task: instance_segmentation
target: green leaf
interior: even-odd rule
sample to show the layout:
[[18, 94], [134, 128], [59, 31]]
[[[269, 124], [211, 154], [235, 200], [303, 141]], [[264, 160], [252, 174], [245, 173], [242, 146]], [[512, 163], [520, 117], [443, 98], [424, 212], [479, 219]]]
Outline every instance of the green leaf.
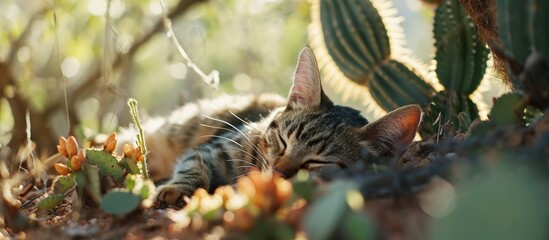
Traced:
[[140, 170], [136, 162], [133, 158], [125, 157], [127, 158], [123, 158], [120, 162], [120, 164], [124, 167], [132, 174], [140, 174]]
[[133, 194], [133, 193], [121, 190], [113, 190], [106, 194], [103, 198], [101, 202], [101, 208], [106, 212], [110, 214], [114, 215], [118, 217], [122, 217], [129, 213], [133, 212], [139, 207], [141, 202], [141, 198]]
[[547, 239], [547, 227], [549, 223], [547, 218], [546, 189], [541, 183], [540, 179], [536, 179], [522, 171], [517, 171], [516, 166], [511, 166], [504, 169], [500, 168], [492, 169], [489, 176], [477, 177], [471, 179], [459, 188], [455, 209], [443, 218], [433, 222], [432, 230], [430, 239], [445, 239], [449, 240], [474, 239], [495, 239], [502, 240], [525, 239]]
[[306, 214], [304, 218], [304, 228], [307, 234], [310, 239], [330, 239], [335, 230], [340, 223], [345, 212], [349, 210], [346, 200], [347, 193], [351, 188], [352, 184], [347, 182], [341, 182], [339, 181], [332, 184], [329, 191], [325, 195], [314, 202], [310, 209]]
[[308, 201], [312, 200], [315, 189], [314, 184], [310, 181], [309, 180], [309, 172], [305, 170], [300, 170], [297, 174], [295, 179], [292, 183], [293, 191], [292, 195], [293, 194], [295, 198], [302, 198]]
[[131, 191], [134, 189], [137, 183], [138, 179], [137, 180], [137, 175], [129, 174], [125, 177], [124, 182], [125, 188]]
[[41, 210], [49, 210], [53, 209], [61, 204], [64, 198], [64, 194], [52, 194], [54, 195], [49, 195], [49, 196], [41, 200], [37, 205], [37, 207]]
[[144, 179], [142, 175], [138, 175], [128, 174], [125, 179], [125, 186], [128, 190], [144, 199], [148, 199], [150, 195], [154, 192], [155, 187], [153, 182], [152, 181], [148, 179]]
[[108, 176], [112, 176], [117, 183], [122, 183], [123, 179], [124, 172], [117, 159], [112, 154], [105, 152], [101, 150], [91, 149], [86, 150], [86, 155], [88, 159], [87, 163], [93, 165], [97, 166], [99, 169], [99, 174], [101, 178]]
[[356, 212], [350, 212], [345, 218], [343, 223], [344, 225], [346, 239], [365, 240], [370, 239], [374, 239], [375, 230], [370, 220], [366, 216]]
[[83, 166], [81, 171], [76, 172], [75, 175], [76, 186], [79, 196], [83, 196], [85, 187], [87, 183], [86, 175], [85, 170], [86, 166]]
[[474, 137], [482, 137], [489, 133], [493, 130], [495, 126], [492, 123], [483, 121], [478, 124], [471, 129], [470, 135]]
[[63, 194], [65, 193], [75, 186], [75, 177], [74, 173], [69, 175], [56, 177], [56, 178], [53, 183], [53, 192], [56, 194]]
[[523, 96], [518, 93], [510, 93], [503, 95], [496, 100], [492, 109], [490, 113], [490, 120], [495, 123], [499, 125], [509, 125], [520, 124], [522, 121], [526, 104]]
[[155, 189], [154, 183], [149, 179], [144, 179], [141, 188], [138, 189], [138, 192], [135, 193], [142, 197], [142, 199], [148, 199], [154, 191]]
[[99, 168], [93, 165], [87, 165], [82, 169], [85, 171], [86, 177], [86, 183], [85, 187], [86, 191], [95, 203], [99, 204], [101, 200], [101, 186], [99, 176]]

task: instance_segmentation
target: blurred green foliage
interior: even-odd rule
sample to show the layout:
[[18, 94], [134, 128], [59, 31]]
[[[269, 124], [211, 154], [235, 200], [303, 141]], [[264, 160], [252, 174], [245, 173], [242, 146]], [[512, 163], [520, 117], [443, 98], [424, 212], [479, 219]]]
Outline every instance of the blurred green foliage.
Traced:
[[[194, 62], [206, 72], [216, 69], [220, 72], [221, 88], [215, 91], [199, 80], [199, 76], [187, 68], [183, 60], [162, 30], [145, 43], [131, 59], [123, 59], [120, 68], [112, 68], [117, 54], [124, 53], [162, 17], [162, 9], [159, 0], [124, 1], [120, 0], [94, 0], [82, 1], [70, 0], [37, 2], [33, 1], [9, 1], [1, 0], [0, 5], [0, 61], [6, 60], [17, 39], [29, 25], [29, 34], [15, 54], [13, 63], [9, 64], [17, 84], [16, 88], [34, 108], [46, 115], [55, 135], [65, 135], [67, 131], [67, 118], [63, 100], [62, 106], [52, 109], [50, 103], [63, 98], [65, 79], [70, 98], [71, 90], [80, 84], [96, 69], [100, 70], [101, 78], [82, 92], [86, 93], [76, 101], [68, 100], [69, 113], [78, 118], [78, 133], [91, 137], [94, 133], [114, 131], [118, 126], [127, 126], [131, 120], [123, 105], [130, 96], [138, 99], [146, 114], [165, 114], [179, 104], [200, 98], [227, 93], [275, 92], [285, 94], [291, 83], [290, 79], [295, 65], [295, 58], [301, 48], [307, 44], [306, 28], [309, 22], [309, 4], [305, 1], [212, 1], [193, 5], [172, 23], [177, 37]], [[11, 138], [10, 132], [14, 124], [11, 110], [6, 100], [2, 98], [0, 105], [0, 144], [5, 145]], [[165, 0], [168, 11], [179, 2], [175, 0]], [[33, 24], [28, 24], [33, 15], [37, 15]], [[36, 14], [44, 8], [48, 8], [44, 14]], [[105, 16], [109, 7], [110, 17]]]
[[456, 199], [457, 204], [451, 213], [436, 221], [430, 239], [499, 239], [503, 240], [510, 239], [546, 239], [548, 218], [544, 202], [544, 196], [547, 190], [540, 184], [540, 180], [546, 180], [530, 174], [519, 173], [515, 170], [516, 166], [501, 166], [492, 170], [491, 173], [466, 180], [460, 187], [460, 193]]

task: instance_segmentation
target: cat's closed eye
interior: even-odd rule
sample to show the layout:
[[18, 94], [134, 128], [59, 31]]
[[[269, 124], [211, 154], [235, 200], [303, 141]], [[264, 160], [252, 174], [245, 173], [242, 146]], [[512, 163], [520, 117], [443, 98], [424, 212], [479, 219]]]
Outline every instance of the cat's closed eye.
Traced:
[[303, 169], [314, 169], [319, 168], [327, 164], [330, 164], [331, 162], [315, 158], [310, 158], [312, 159], [307, 159], [307, 160], [303, 162], [300, 168]]
[[282, 155], [285, 153], [287, 146], [287, 144], [283, 137], [279, 134], [276, 134], [278, 138], [279, 144], [279, 154]]

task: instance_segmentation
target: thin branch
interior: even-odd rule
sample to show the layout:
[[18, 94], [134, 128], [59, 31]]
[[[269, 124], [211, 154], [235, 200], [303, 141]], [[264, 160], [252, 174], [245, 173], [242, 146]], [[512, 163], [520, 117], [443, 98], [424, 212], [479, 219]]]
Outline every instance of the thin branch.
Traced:
[[210, 74], [206, 75], [190, 58], [186, 52], [177, 39], [172, 27], [172, 23], [165, 10], [165, 5], [163, 0], [159, 0], [164, 14], [164, 24], [168, 36], [172, 41], [172, 42], [176, 47], [180, 54], [186, 62], [187, 66], [194, 70], [202, 79], [206, 83], [211, 86], [215, 89], [217, 89], [219, 82], [219, 73], [217, 70], [213, 70]]
[[[133, 43], [126, 53], [118, 53], [112, 65], [112, 69], [118, 69], [126, 59], [131, 59], [142, 46], [150, 40], [151, 40], [154, 35], [160, 32], [164, 29], [164, 18], [162, 17], [157, 20], [154, 26], [140, 38]], [[88, 75], [80, 84], [69, 89], [69, 101], [73, 102], [80, 98], [89, 94], [90, 89], [94, 90], [97, 83], [102, 77], [102, 70], [101, 66], [94, 66], [94, 69], [90, 70]], [[176, 6], [170, 11], [167, 17], [171, 19], [175, 19], [179, 17], [193, 4], [206, 1], [207, 0], [180, 0]], [[55, 112], [63, 105], [63, 98], [60, 96], [54, 100], [45, 108], [44, 113], [46, 117]]]

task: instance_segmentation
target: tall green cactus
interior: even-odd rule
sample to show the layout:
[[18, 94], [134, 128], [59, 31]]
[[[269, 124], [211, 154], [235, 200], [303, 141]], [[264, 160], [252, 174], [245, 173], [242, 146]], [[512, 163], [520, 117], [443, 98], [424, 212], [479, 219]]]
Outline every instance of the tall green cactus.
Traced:
[[322, 37], [327, 51], [339, 71], [349, 80], [357, 84], [366, 86], [375, 102], [382, 108], [388, 111], [403, 105], [414, 103], [424, 106], [428, 114], [425, 119], [424, 126], [420, 128], [420, 132], [424, 137], [434, 133], [430, 125], [441, 112], [446, 119], [451, 119], [457, 127], [458, 122], [457, 115], [461, 112], [466, 112], [473, 118], [478, 116], [478, 110], [469, 97], [471, 93], [477, 89], [485, 72], [488, 50], [478, 39], [474, 25], [457, 0], [442, 1], [436, 10], [434, 32], [436, 43], [436, 52], [435, 59], [437, 63], [436, 73], [440, 82], [446, 89], [438, 94], [433, 87], [425, 81], [426, 77], [421, 75], [407, 62], [399, 61], [391, 55], [391, 47], [387, 31], [382, 18], [372, 3], [368, 0], [319, 0], [320, 8], [320, 23], [322, 27]]
[[[405, 65], [397, 61], [391, 59], [391, 47], [387, 31], [381, 17], [370, 1], [360, 0], [320, 0], [320, 17], [327, 51], [343, 74], [350, 80], [360, 85], [369, 86], [370, 92], [375, 101], [385, 110], [391, 110], [406, 104], [416, 103], [427, 104], [434, 93], [434, 89], [424, 81], [422, 76], [417, 75]], [[401, 89], [405, 85], [414, 90]]]
[[469, 95], [475, 91], [479, 85], [485, 72], [487, 59], [489, 51], [477, 36], [475, 26], [458, 1], [445, 1], [436, 9], [434, 23], [434, 32], [436, 53], [435, 58], [437, 63], [436, 74], [441, 84], [448, 90], [454, 91], [461, 94]]
[[501, 47], [505, 50], [506, 60], [510, 67], [511, 82], [514, 88], [524, 93], [530, 104], [542, 110], [549, 108], [549, 29], [546, 27], [549, 20], [547, 13], [549, 10], [549, 1], [545, 0], [497, 0], [499, 34], [502, 46]]
[[461, 112], [465, 112], [473, 119], [478, 117], [478, 110], [476, 106], [469, 97], [479, 86], [485, 72], [489, 49], [482, 43], [477, 35], [476, 28], [471, 19], [457, 0], [442, 1], [435, 11], [434, 26], [433, 30], [434, 34], [436, 51], [435, 58], [437, 65], [435, 71], [440, 82], [445, 88], [443, 92], [438, 94], [433, 100], [433, 114], [443, 113], [444, 119], [450, 119], [456, 126], [458, 121], [457, 115]]

